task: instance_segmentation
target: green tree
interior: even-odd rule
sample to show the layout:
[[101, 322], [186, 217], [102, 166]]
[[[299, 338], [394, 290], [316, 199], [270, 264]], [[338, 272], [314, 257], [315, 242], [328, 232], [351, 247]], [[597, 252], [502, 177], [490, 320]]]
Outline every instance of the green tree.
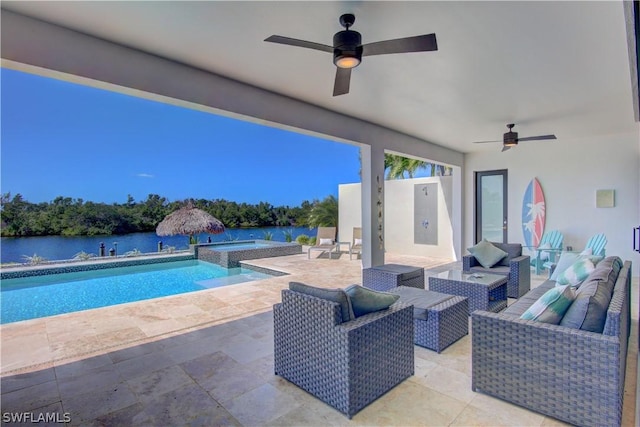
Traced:
[[324, 226], [338, 226], [338, 201], [335, 196], [331, 195], [320, 201], [315, 201], [310, 211], [308, 219], [308, 225], [310, 228]]
[[417, 170], [427, 168], [428, 162], [391, 154], [385, 154], [385, 169], [387, 172], [386, 179], [404, 179], [406, 173], [410, 179], [413, 178]]

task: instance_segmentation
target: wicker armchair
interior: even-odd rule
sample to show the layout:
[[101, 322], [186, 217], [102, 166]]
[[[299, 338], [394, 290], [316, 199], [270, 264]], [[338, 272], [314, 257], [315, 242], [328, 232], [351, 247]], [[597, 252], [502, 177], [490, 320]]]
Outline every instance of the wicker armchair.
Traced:
[[413, 307], [396, 303], [386, 310], [371, 313], [343, 323], [339, 304], [319, 298], [289, 290], [282, 290], [282, 303], [274, 305], [274, 357], [275, 373], [300, 387], [351, 418], [356, 413], [414, 373], [413, 320]]
[[530, 290], [531, 277], [530, 264], [530, 257], [527, 255], [521, 255], [522, 247], [518, 244], [501, 244], [492, 242], [494, 245], [503, 250], [509, 247], [519, 248], [521, 254], [508, 259], [491, 268], [483, 268], [473, 255], [463, 255], [463, 271], [468, 272], [483, 272], [508, 276], [507, 287], [507, 296], [510, 298], [519, 298], [525, 294]]

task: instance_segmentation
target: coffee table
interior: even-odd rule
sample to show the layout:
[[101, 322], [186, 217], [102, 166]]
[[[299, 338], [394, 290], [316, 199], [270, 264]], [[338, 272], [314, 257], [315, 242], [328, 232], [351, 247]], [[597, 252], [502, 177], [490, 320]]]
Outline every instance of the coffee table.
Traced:
[[466, 273], [461, 270], [455, 269], [443, 272], [429, 277], [429, 290], [454, 295], [463, 296], [469, 298], [469, 314], [476, 310], [480, 310], [498, 312], [507, 307], [507, 276], [484, 273]]
[[468, 334], [468, 298], [440, 293], [413, 287], [399, 286], [388, 291], [400, 296], [399, 302], [414, 306], [414, 343], [439, 353], [453, 343]]

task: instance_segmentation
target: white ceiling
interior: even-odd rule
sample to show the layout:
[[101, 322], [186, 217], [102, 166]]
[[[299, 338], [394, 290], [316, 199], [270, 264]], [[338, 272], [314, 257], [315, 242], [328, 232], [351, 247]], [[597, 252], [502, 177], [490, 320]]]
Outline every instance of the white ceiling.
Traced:
[[[636, 132], [623, 5], [621, 1], [593, 2], [366, 2], [185, 2], [181, 1], [69, 2], [2, 2], [3, 8], [168, 58], [374, 123], [463, 152], [500, 150], [500, 144], [472, 144], [472, 141], [501, 139], [506, 124], [514, 122], [521, 137], [554, 133], [559, 141], [522, 142], [528, 144], [554, 144], [587, 136]], [[353, 70], [350, 94], [332, 98], [335, 68], [328, 53], [263, 42], [266, 37], [275, 34], [332, 45], [332, 35], [341, 29], [337, 18], [344, 13], [356, 14], [354, 29], [362, 33], [363, 43], [436, 32], [439, 50], [434, 52], [365, 57], [362, 64]]]

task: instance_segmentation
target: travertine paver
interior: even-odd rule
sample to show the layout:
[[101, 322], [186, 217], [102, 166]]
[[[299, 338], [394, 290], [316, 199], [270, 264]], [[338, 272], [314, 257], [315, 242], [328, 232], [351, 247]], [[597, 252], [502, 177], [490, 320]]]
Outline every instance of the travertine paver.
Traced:
[[[273, 374], [273, 326], [272, 305], [280, 301], [280, 292], [293, 280], [326, 287], [341, 287], [361, 282], [361, 263], [343, 253], [339, 259], [318, 258], [307, 260], [305, 254], [251, 261], [256, 265], [288, 272], [288, 276], [146, 301], [33, 320], [0, 326], [1, 342], [2, 414], [29, 411], [34, 417], [40, 414], [70, 414], [70, 425], [123, 425], [134, 426], [167, 425], [450, 425], [564, 425], [558, 421], [470, 390], [470, 337], [466, 336], [440, 354], [415, 346], [416, 374], [374, 402], [350, 420], [317, 399]], [[634, 426], [638, 314], [634, 309], [629, 355], [624, 414], [624, 423]], [[426, 273], [453, 268], [447, 260], [386, 254], [386, 262], [426, 267]], [[638, 307], [637, 283], [633, 287], [632, 307]], [[544, 276], [533, 276], [532, 286], [542, 283]]]

